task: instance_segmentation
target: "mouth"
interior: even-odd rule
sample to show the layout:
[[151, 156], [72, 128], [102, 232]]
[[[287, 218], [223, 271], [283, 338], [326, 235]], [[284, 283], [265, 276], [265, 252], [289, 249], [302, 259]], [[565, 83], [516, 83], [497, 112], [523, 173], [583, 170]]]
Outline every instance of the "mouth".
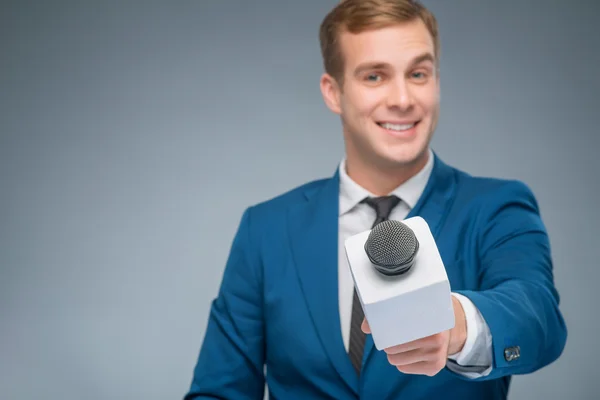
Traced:
[[385, 130], [388, 133], [396, 137], [409, 137], [413, 136], [416, 132], [416, 128], [420, 121], [408, 121], [404, 122], [376, 122], [378, 126]]

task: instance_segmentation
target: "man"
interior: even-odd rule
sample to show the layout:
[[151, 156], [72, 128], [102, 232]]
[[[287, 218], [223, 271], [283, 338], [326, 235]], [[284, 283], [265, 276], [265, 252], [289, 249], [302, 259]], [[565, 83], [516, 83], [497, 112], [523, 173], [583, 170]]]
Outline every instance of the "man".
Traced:
[[[531, 373], [556, 360], [564, 349], [567, 333], [554, 284], [548, 237], [531, 190], [518, 181], [474, 177], [445, 164], [429, 147], [439, 114], [439, 39], [435, 16], [414, 0], [346, 0], [337, 5], [322, 22], [320, 36], [325, 68], [320, 84], [325, 104], [341, 118], [346, 154], [332, 178], [311, 182], [268, 201], [248, 208], [244, 213], [229, 256], [218, 296], [212, 304], [209, 322], [189, 393], [184, 398], [262, 399], [266, 381], [271, 399], [506, 399], [511, 375]], [[456, 325], [451, 330], [381, 351], [374, 348], [369, 328], [356, 297], [343, 247], [344, 239], [371, 228], [373, 223], [386, 219], [400, 220], [418, 215], [426, 220], [437, 242], [451, 285]]]

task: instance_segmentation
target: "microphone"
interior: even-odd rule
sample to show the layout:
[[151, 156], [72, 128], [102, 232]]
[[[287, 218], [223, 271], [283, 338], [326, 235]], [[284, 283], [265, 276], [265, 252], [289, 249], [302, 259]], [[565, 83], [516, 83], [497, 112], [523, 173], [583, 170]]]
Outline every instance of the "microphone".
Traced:
[[371, 330], [371, 334], [376, 348], [380, 350], [422, 338], [453, 328], [455, 321], [449, 282], [445, 268], [433, 236], [426, 221], [422, 218], [417, 216], [400, 221], [390, 220], [383, 221], [371, 229], [349, 237], [344, 244], [346, 255], [356, 290]]
[[392, 276], [400, 275], [408, 271], [414, 263], [415, 256], [419, 248], [419, 242], [414, 233], [407, 225], [399, 221], [391, 220], [387, 220], [378, 224], [372, 229], [364, 246], [366, 254], [371, 262], [379, 272], [385, 275]]

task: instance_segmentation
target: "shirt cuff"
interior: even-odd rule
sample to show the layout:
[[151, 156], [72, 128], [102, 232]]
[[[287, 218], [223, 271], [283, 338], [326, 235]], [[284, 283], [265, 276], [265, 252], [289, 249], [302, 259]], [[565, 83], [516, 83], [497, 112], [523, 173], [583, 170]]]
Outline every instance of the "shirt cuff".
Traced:
[[[461, 351], [447, 357], [456, 362], [448, 363], [449, 368], [455, 372], [471, 378], [475, 378], [488, 375], [492, 369], [492, 359], [493, 355], [491, 334], [488, 326], [480, 312], [470, 300], [466, 296], [456, 293], [452, 293], [459, 301], [463, 308], [466, 320], [467, 336], [465, 343]], [[480, 372], [471, 372], [475, 370]]]

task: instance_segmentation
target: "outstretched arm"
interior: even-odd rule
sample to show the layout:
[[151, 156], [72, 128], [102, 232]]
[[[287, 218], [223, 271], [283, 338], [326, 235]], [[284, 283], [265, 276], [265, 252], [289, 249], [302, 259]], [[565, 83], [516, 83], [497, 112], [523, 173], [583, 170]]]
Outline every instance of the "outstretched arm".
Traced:
[[508, 375], [531, 373], [555, 361], [563, 351], [567, 336], [567, 329], [559, 307], [559, 296], [553, 281], [552, 263], [549, 239], [539, 213], [537, 202], [529, 189], [520, 182], [513, 181], [504, 185], [484, 206], [481, 216], [484, 229], [481, 233], [479, 242], [481, 270], [479, 278], [481, 287], [478, 291], [464, 290], [457, 292], [469, 298], [480, 312], [489, 327], [492, 339], [493, 367], [489, 375], [477, 379], [482, 380], [493, 379]]

